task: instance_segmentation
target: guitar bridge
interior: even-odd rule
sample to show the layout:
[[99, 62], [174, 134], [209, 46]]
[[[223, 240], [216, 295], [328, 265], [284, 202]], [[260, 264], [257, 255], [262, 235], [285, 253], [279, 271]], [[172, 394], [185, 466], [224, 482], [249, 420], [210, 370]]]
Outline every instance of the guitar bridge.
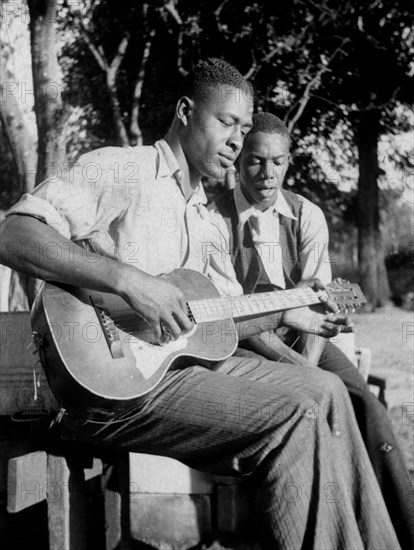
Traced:
[[124, 356], [119, 336], [119, 332], [114, 322], [110, 316], [110, 313], [102, 298], [103, 297], [97, 298], [95, 294], [95, 301], [91, 296], [90, 298], [92, 305], [94, 308], [108, 346], [112, 356], [114, 359], [123, 358]]

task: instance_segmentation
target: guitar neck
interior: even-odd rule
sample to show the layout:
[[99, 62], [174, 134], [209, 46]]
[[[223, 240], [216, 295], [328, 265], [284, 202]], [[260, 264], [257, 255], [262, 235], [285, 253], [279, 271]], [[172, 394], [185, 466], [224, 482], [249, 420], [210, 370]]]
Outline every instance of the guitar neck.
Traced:
[[280, 311], [307, 306], [319, 303], [320, 292], [316, 292], [309, 287], [303, 287], [303, 288], [260, 293], [230, 297], [224, 297], [196, 300], [192, 300], [187, 303], [192, 317], [195, 323], [200, 323], [218, 321], [231, 318], [235, 320], [247, 317], [257, 317], [264, 314], [268, 314]]

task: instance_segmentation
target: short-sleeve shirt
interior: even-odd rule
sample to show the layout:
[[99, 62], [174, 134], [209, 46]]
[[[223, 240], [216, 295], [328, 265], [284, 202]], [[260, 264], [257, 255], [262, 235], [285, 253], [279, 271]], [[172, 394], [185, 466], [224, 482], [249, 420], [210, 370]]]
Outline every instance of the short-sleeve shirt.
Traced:
[[242, 289], [237, 280], [229, 257], [221, 254], [217, 247], [217, 227], [210, 222], [210, 214], [206, 206], [207, 201], [201, 181], [187, 202], [181, 186], [182, 172], [172, 151], [164, 139], [151, 146], [140, 146], [127, 148], [109, 147], [99, 149], [81, 156], [77, 163], [58, 177], [49, 178], [41, 184], [30, 194], [23, 195], [19, 202], [8, 211], [7, 215], [16, 214], [32, 216], [51, 226], [62, 235], [87, 249], [135, 266], [149, 274], [155, 276], [183, 267], [196, 270], [208, 276], [216, 286], [221, 294], [242, 295]]

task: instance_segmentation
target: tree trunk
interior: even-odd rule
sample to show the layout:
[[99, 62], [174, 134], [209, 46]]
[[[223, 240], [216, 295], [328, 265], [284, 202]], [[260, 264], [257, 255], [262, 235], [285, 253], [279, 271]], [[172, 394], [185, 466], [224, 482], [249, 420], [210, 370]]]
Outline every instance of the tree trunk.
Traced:
[[35, 139], [29, 134], [21, 112], [20, 106], [13, 93], [9, 93], [9, 88], [10, 84], [15, 84], [15, 79], [14, 75], [9, 74], [4, 63], [1, 59], [0, 68], [0, 92], [3, 99], [0, 103], [0, 116], [3, 129], [12, 153], [20, 184], [20, 191], [23, 193], [31, 191], [34, 186], [37, 160]]
[[28, 0], [30, 19], [31, 50], [36, 119], [38, 131], [38, 160], [36, 178], [37, 185], [49, 176], [55, 176], [63, 169], [64, 151], [64, 141], [63, 130], [64, 122], [62, 98], [62, 89], [57, 58], [55, 29], [56, 17], [56, 0]]
[[[36, 140], [28, 131], [19, 103], [15, 96], [14, 87], [18, 88], [16, 78], [9, 68], [10, 59], [3, 57], [0, 64], [0, 92], [3, 99], [0, 103], [0, 115], [2, 127], [13, 157], [14, 165], [19, 181], [19, 190], [22, 194], [30, 191], [34, 188], [37, 163]], [[37, 280], [4, 267], [1, 283], [2, 304], [0, 308], [4, 311], [27, 311], [29, 307], [28, 295], [31, 303], [35, 295]]]
[[[63, 169], [64, 149], [63, 127], [64, 123], [61, 93], [62, 89], [60, 82], [56, 48], [55, 24], [56, 18], [56, 0], [28, 0], [30, 16], [30, 26], [31, 51], [35, 109], [38, 134], [37, 159], [37, 166], [35, 184], [39, 183], [49, 176], [55, 176]], [[40, 284], [39, 280], [13, 271], [11, 278], [9, 297], [9, 310], [14, 311], [26, 308], [23, 297], [23, 292], [27, 297], [29, 306], [31, 306], [38, 291]]]
[[383, 305], [389, 300], [390, 290], [385, 262], [382, 238], [379, 225], [379, 190], [377, 181], [379, 173], [378, 156], [378, 147], [380, 112], [376, 110], [360, 112], [354, 123], [355, 134], [358, 151], [359, 176], [358, 183], [357, 203], [358, 209], [359, 251], [358, 255], [359, 259], [360, 285], [368, 301], [368, 308], [372, 309]]
[[[34, 188], [36, 165], [36, 150], [35, 141], [28, 131], [18, 103], [13, 95], [6, 95], [6, 100], [1, 102], [0, 109], [0, 114], [3, 130], [10, 147], [13, 157], [15, 168], [18, 175], [21, 194], [29, 192]], [[1, 310], [16, 311], [28, 311], [30, 302], [34, 299], [37, 284], [36, 280], [15, 271], [9, 271], [10, 276], [2, 278], [1, 284], [3, 296], [7, 294], [7, 308], [1, 306]], [[2, 80], [0, 87], [3, 93], [3, 86], [12, 80]], [[3, 76], [6, 71], [1, 70]]]

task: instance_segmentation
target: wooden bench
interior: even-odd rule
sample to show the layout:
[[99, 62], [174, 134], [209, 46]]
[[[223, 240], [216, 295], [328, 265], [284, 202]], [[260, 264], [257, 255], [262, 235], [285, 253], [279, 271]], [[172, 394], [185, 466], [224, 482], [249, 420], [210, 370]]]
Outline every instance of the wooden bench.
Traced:
[[[19, 523], [12, 518], [14, 514], [24, 515], [24, 511], [46, 503], [48, 545], [50, 550], [86, 550], [89, 546], [114, 550], [123, 544], [123, 534], [130, 532], [127, 525], [129, 504], [129, 454], [109, 452], [99, 448], [61, 439], [58, 423], [49, 428], [60, 409], [49, 388], [42, 368], [33, 352], [29, 312], [14, 313], [0, 313], [1, 348], [0, 361], [0, 540], [11, 540], [8, 547], [12, 549], [12, 539], [20, 533], [10, 533], [10, 525], [17, 530]], [[36, 530], [31, 533], [28, 525], [27, 530], [28, 541], [32, 541]], [[42, 521], [40, 512], [33, 516], [34, 520]], [[89, 544], [92, 539], [102, 542], [96, 546]], [[23, 523], [20, 529], [25, 530]]]

